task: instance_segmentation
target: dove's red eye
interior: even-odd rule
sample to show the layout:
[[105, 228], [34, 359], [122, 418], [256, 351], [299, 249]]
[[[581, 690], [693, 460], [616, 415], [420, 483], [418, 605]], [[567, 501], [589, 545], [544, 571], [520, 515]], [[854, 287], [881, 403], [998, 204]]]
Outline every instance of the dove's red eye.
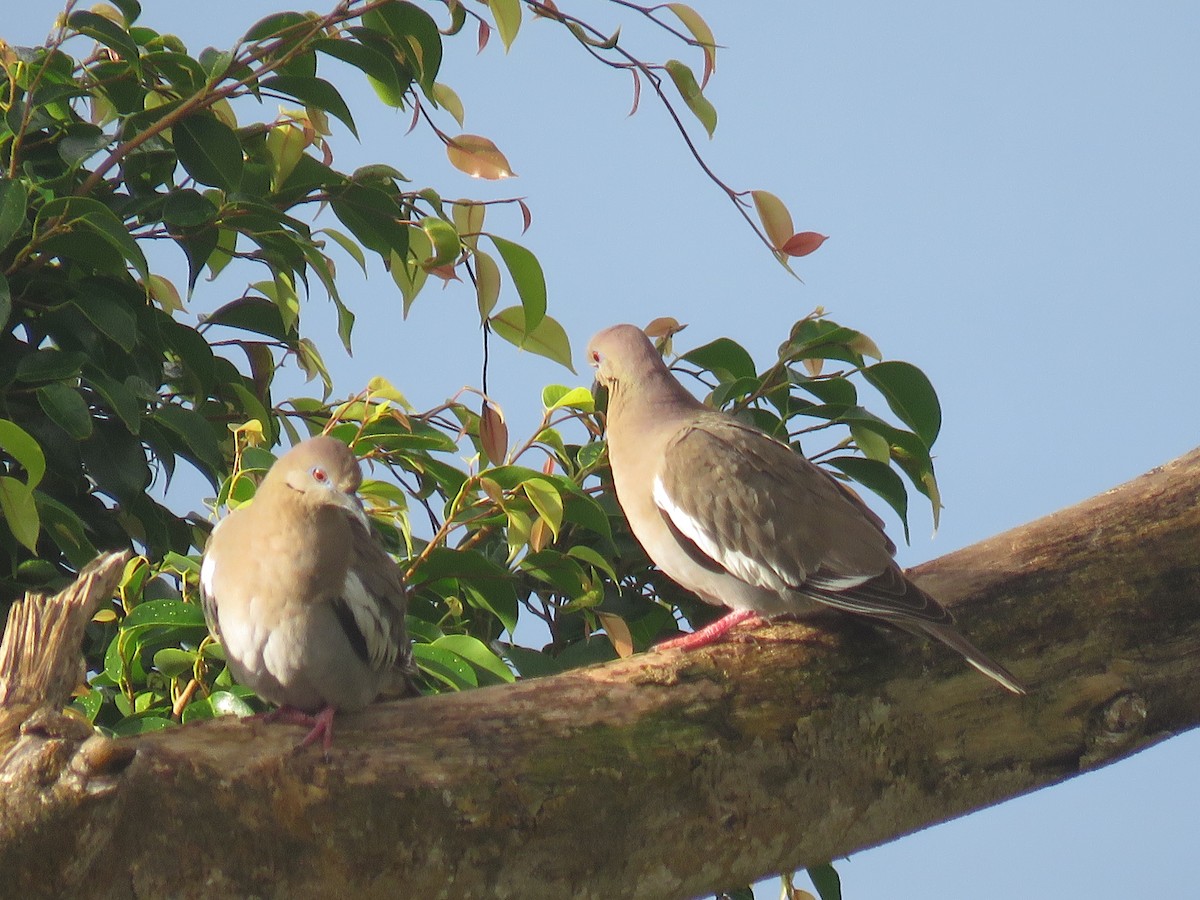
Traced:
[[315, 467], [311, 470], [311, 474], [314, 480], [319, 483], [326, 483], [328, 479], [328, 473], [321, 467]]
[[595, 365], [600, 363], [600, 355], [598, 351], [592, 350], [590, 353], [590, 358], [591, 362]]

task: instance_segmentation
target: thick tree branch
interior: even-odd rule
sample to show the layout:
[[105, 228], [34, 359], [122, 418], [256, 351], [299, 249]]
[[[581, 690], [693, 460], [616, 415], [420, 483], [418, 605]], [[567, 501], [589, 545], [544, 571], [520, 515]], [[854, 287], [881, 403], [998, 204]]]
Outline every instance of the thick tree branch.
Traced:
[[88, 894], [109, 897], [209, 896], [316, 897], [336, 893], [361, 897], [687, 897], [742, 883], [771, 872], [827, 860], [1108, 763], [1200, 723], [1200, 457], [1200, 450], [1104, 495], [928, 564], [915, 571], [924, 587], [956, 608], [965, 633], [1033, 686], [1031, 697], [1012, 697], [942, 648], [907, 635], [887, 636], [837, 617], [782, 625], [694, 654], [653, 654], [514, 686], [380, 705], [343, 721], [329, 764], [316, 752], [291, 753], [299, 729], [224, 720], [120, 742], [91, 738], [59, 767], [40, 773], [51, 791], [30, 828], [2, 828], [0, 871], [12, 874], [3, 888], [21, 896]]

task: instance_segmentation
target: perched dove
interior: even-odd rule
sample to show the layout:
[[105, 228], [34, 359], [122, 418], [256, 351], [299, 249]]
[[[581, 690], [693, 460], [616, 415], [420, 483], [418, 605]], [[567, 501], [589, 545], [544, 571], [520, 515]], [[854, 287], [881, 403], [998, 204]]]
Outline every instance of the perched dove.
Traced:
[[733, 611], [708, 627], [658, 646], [685, 648], [705, 645], [746, 619], [802, 613], [823, 604], [929, 634], [958, 652], [972, 665], [1016, 694], [1026, 692], [1015, 677], [968, 642], [956, 629], [950, 613], [904, 576], [894, 560], [895, 545], [884, 534], [882, 522], [860, 499], [819, 467], [754, 427], [703, 405], [674, 378], [645, 334], [633, 325], [615, 325], [595, 335], [587, 355], [608, 395], [607, 442], [617, 497], [634, 533], [653, 562], [672, 579], [710, 604], [728, 606]]
[[412, 658], [404, 621], [406, 601], [400, 569], [376, 540], [356, 492], [361, 482], [360, 464], [346, 445], [334, 438], [319, 435], [296, 445], [273, 465], [250, 504], [239, 507], [218, 523], [207, 544], [201, 571], [202, 602], [209, 630], [220, 640], [236, 680], [282, 708], [268, 716], [312, 727], [300, 747], [320, 739], [327, 753], [331, 744], [334, 712], [363, 708], [384, 692], [409, 693]]

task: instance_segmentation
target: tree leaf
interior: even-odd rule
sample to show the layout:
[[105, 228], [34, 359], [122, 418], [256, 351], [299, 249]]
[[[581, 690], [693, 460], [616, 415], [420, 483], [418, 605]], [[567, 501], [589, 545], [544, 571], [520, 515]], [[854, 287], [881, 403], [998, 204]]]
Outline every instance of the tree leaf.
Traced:
[[821, 900], [842, 900], [842, 894], [839, 876], [831, 864], [827, 863], [809, 867], [806, 871], [817, 890]]
[[[378, 45], [362, 43], [345, 38], [321, 38], [312, 43], [313, 49], [329, 55], [357, 68], [369, 77], [373, 87], [382, 100], [390, 106], [397, 107], [402, 105], [404, 94], [411, 82], [411, 74], [405, 78], [388, 42], [377, 39]], [[385, 47], [389, 52], [382, 52]]]
[[524, 312], [521, 306], [514, 306], [506, 309], [492, 316], [489, 322], [494, 331], [501, 337], [520, 348], [556, 361], [574, 373], [569, 340], [564, 329], [556, 320], [549, 316], [545, 316], [536, 328], [527, 332], [525, 325]]
[[562, 524], [563, 514], [563, 499], [557, 488], [547, 480], [540, 478], [532, 478], [522, 483], [522, 488], [537, 512], [550, 528], [556, 540]]
[[331, 205], [336, 215], [363, 245], [379, 254], [386, 259], [392, 251], [403, 258], [409, 250], [409, 228], [398, 223], [399, 208], [394, 197], [377, 188], [358, 184], [350, 184], [331, 199]]
[[612, 613], [597, 611], [596, 614], [614, 649], [621, 658], [626, 658], [632, 655], [634, 651], [634, 647], [631, 633], [627, 624], [620, 616]]
[[526, 330], [530, 332], [537, 328], [545, 316], [547, 301], [547, 291], [543, 270], [535, 255], [527, 249], [509, 240], [493, 235], [489, 235], [505, 263], [520, 296]]
[[427, 270], [446, 265], [456, 260], [463, 248], [455, 227], [443, 219], [433, 216], [421, 218], [421, 227], [429, 239], [432, 249], [432, 256], [420, 261], [421, 266]]
[[510, 683], [515, 682], [515, 676], [502, 659], [483, 643], [476, 638], [465, 634], [451, 634], [440, 637], [432, 643], [435, 648], [453, 652], [481, 670], [492, 675], [501, 682]]
[[498, 180], [516, 176], [507, 159], [490, 139], [478, 135], [462, 134], [447, 140], [446, 149], [450, 163], [459, 170], [471, 176], [488, 180]]
[[701, 46], [705, 56], [705, 65], [701, 83], [701, 88], [706, 85], [711, 75], [715, 70], [717, 47], [713, 33], [704, 19], [690, 6], [680, 3], [669, 3], [665, 6], [672, 11], [681, 21]]
[[542, 398], [543, 406], [548, 410], [563, 408], [572, 408], [587, 413], [594, 412], [594, 399], [590, 390], [583, 387], [568, 388], [561, 385], [550, 385], [543, 389]]
[[32, 436], [17, 424], [6, 419], [0, 419], [0, 449], [7, 453], [27, 472], [27, 487], [31, 490], [40, 483], [45, 473], [46, 465], [45, 457], [40, 445]]
[[73, 196], [51, 200], [44, 205], [38, 214], [34, 229], [35, 234], [43, 234], [53, 226], [56, 231], [63, 229], [70, 231], [81, 226], [85, 227], [111, 247], [116, 249], [123, 259], [131, 264], [144, 281], [149, 277], [148, 265], [144, 255], [120, 218], [101, 202], [90, 198]]
[[79, 374], [88, 359], [87, 354], [77, 351], [64, 351], [49, 346], [24, 355], [17, 365], [15, 373], [17, 380], [27, 383], [39, 383], [72, 379]]
[[82, 441], [91, 436], [93, 429], [93, 422], [86, 402], [77, 390], [62, 382], [54, 382], [38, 388], [36, 393], [39, 404], [48, 417], [63, 429], [73, 440]]
[[474, 669], [457, 654], [445, 648], [435, 647], [431, 644], [416, 642], [412, 646], [413, 658], [421, 670], [457, 690], [473, 688], [479, 685]]
[[418, 76], [418, 80], [427, 95], [431, 93], [442, 59], [441, 37], [435, 21], [425, 10], [409, 2], [391, 2], [364, 13], [362, 20], [365, 26], [383, 35], [387, 35], [402, 58], [406, 60]]
[[793, 235], [777, 248], [780, 252], [793, 257], [802, 257], [810, 254], [819, 248], [828, 238], [824, 235], [812, 231], [798, 233]]
[[909, 363], [901, 361], [884, 361], [862, 369], [865, 378], [883, 395], [891, 410], [923, 440], [927, 447], [932, 447], [940, 431], [941, 421], [941, 409], [935, 390], [927, 377], [920, 369]]
[[479, 426], [479, 436], [486, 458], [494, 465], [503, 465], [508, 447], [508, 431], [501, 412], [489, 402], [485, 401], [481, 412]]
[[501, 286], [501, 277], [498, 265], [491, 256], [480, 250], [476, 250], [473, 255], [475, 266], [477, 305], [481, 322], [485, 322], [497, 304]]
[[245, 167], [242, 146], [235, 132], [212, 116], [203, 114], [194, 114], [183, 119], [173, 127], [174, 144], [181, 166], [199, 183], [229, 191], [236, 190], [241, 184]]
[[[510, 48], [520, 28], [522, 15], [520, 0], [488, 0], [488, 4], [492, 11], [496, 26], [506, 50]], [[481, 38], [481, 51], [483, 42]]]
[[794, 228], [791, 215], [785, 204], [775, 195], [764, 190], [753, 190], [750, 194], [767, 236], [773, 247], [779, 249], [793, 237]]
[[745, 349], [729, 338], [719, 338], [709, 343], [683, 354], [682, 359], [700, 366], [714, 373], [723, 381], [730, 381], [742, 378], [753, 378], [757, 375], [754, 360]]
[[465, 113], [463, 105], [457, 93], [447, 85], [442, 83], [434, 83], [432, 91], [432, 95], [437, 105], [446, 110], [456, 121], [460, 127], [464, 126]]
[[213, 483], [214, 489], [219, 487], [220, 476], [225, 467], [215, 432], [209, 422], [196, 411], [176, 404], [165, 403], [151, 414], [152, 419], [163, 426], [178, 438], [177, 450], [179, 454], [192, 461]]
[[12, 310], [12, 302], [10, 286], [7, 279], [2, 272], [0, 274], [0, 332], [5, 331], [8, 322], [11, 316]]
[[7, 476], [0, 476], [0, 507], [4, 520], [15, 539], [32, 553], [37, 554], [37, 538], [41, 528], [40, 519], [31, 488], [17, 479]]
[[88, 11], [78, 10], [71, 13], [67, 21], [68, 27], [90, 37], [108, 47], [128, 62], [136, 66], [139, 59], [139, 50], [136, 43], [125, 29], [101, 15]]
[[829, 459], [829, 464], [879, 496], [895, 511], [903, 525], [906, 543], [910, 541], [908, 517], [908, 495], [901, 477], [886, 463], [854, 456], [840, 456]]
[[690, 68], [678, 60], [667, 60], [665, 67], [685, 103], [705, 128], [711, 139], [717, 124], [717, 114], [715, 109], [703, 94]]
[[276, 91], [294, 98], [307, 106], [315, 107], [331, 114], [340, 120], [357, 139], [358, 133], [351, 111], [341, 94], [333, 84], [321, 78], [280, 74], [263, 79], [260, 84], [263, 89]]
[[27, 192], [21, 181], [0, 178], [0, 249], [2, 249], [14, 238], [24, 225], [26, 220]]

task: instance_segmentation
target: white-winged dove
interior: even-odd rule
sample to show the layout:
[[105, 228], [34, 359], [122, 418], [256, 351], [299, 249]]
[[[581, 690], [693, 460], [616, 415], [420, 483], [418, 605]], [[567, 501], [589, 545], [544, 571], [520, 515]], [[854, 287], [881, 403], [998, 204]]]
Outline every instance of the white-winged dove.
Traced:
[[882, 521], [854, 494], [818, 466], [756, 428], [701, 403], [675, 379], [645, 334], [633, 325], [615, 325], [598, 333], [589, 344], [588, 358], [608, 392], [607, 442], [616, 495], [634, 534], [658, 569], [709, 604], [731, 607], [731, 613], [701, 631], [660, 644], [658, 648], [703, 646], [746, 619], [803, 613], [822, 604], [928, 634], [960, 653], [969, 663], [1014, 693], [1026, 693], [1015, 677], [968, 642], [956, 629], [950, 613], [904, 576], [894, 560], [895, 545], [884, 534]]
[[400, 569], [376, 539], [356, 493], [362, 478], [358, 460], [342, 441], [320, 435], [297, 444], [272, 466], [250, 504], [239, 507], [218, 523], [206, 546], [201, 572], [202, 603], [209, 629], [221, 642], [236, 680], [282, 708], [269, 716], [312, 727], [300, 747], [321, 739], [327, 753], [331, 744], [334, 712], [363, 708], [383, 693], [407, 693], [414, 670], [404, 620], [406, 600]]

